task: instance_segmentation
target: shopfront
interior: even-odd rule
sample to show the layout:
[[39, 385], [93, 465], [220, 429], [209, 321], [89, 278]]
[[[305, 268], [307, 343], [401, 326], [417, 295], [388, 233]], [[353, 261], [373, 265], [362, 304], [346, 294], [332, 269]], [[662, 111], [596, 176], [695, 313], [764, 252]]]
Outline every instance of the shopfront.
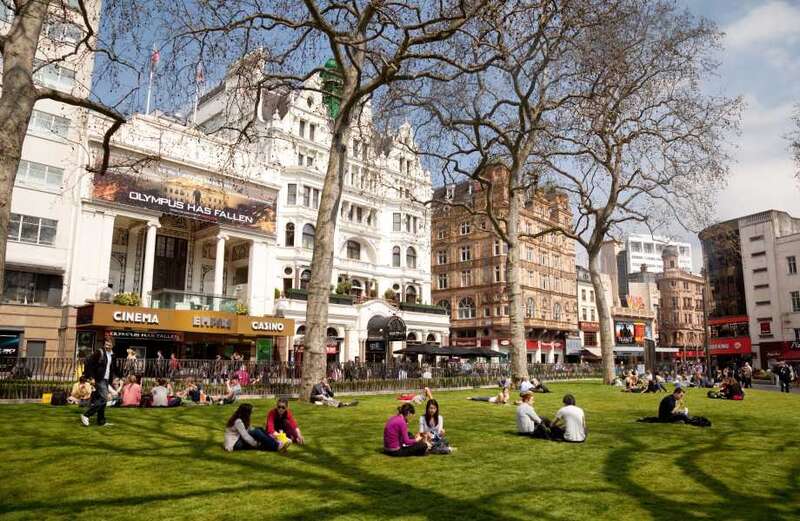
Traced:
[[175, 354], [177, 358], [212, 359], [219, 355], [228, 358], [236, 352], [248, 359], [271, 360], [277, 358], [277, 347], [284, 344], [294, 331], [294, 320], [265, 316], [249, 316], [217, 311], [197, 310], [175, 310], [121, 306], [113, 304], [98, 303], [78, 308], [76, 353], [77, 357], [84, 357], [107, 338], [113, 340], [115, 357], [125, 357], [132, 352], [140, 359], [157, 357], [159, 352], [165, 357]]
[[762, 362], [766, 367], [770, 367], [778, 361], [796, 362], [800, 360], [800, 341], [780, 341], [776, 342], [763, 342], [759, 345]]

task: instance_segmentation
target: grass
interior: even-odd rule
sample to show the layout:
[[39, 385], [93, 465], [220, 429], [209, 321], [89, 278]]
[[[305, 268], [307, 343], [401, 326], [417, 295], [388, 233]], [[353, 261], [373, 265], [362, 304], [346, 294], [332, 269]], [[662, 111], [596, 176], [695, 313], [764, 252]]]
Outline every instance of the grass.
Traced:
[[[800, 396], [752, 390], [743, 403], [710, 400], [700, 391], [691, 391], [686, 399], [691, 413], [711, 418], [712, 428], [635, 423], [635, 417], [655, 414], [660, 395], [629, 395], [599, 384], [552, 384], [553, 394], [536, 396], [537, 413], [551, 417], [565, 391], [573, 392], [588, 415], [589, 441], [583, 445], [560, 444], [515, 436], [514, 407], [464, 401], [466, 391], [438, 394], [450, 442], [459, 449], [454, 455], [394, 460], [381, 454], [382, 424], [399, 403], [391, 396], [364, 397], [357, 408], [338, 409], [291, 403], [308, 443], [303, 447], [292, 447], [286, 456], [259, 452], [225, 453], [221, 448], [222, 426], [233, 407], [183, 407], [179, 409], [110, 410], [108, 417], [116, 426], [102, 429], [80, 427], [77, 408], [36, 405], [0, 406], [0, 519], [180, 519], [203, 520], [217, 519], [322, 520], [336, 519], [475, 520], [579, 520], [583, 519], [646, 520], [800, 520]], [[273, 402], [253, 401], [259, 423]]]

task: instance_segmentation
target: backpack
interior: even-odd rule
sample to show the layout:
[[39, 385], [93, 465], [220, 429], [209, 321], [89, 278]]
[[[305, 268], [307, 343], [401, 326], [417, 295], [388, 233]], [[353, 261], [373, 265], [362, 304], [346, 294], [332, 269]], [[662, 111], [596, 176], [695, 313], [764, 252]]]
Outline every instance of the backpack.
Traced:
[[140, 403], [140, 407], [144, 407], [148, 408], [153, 406], [153, 397], [151, 393], [145, 393], [147, 394], [143, 394]]
[[67, 404], [67, 394], [65, 390], [61, 389], [57, 389], [52, 392], [51, 400], [49, 405], [56, 406], [61, 406]]

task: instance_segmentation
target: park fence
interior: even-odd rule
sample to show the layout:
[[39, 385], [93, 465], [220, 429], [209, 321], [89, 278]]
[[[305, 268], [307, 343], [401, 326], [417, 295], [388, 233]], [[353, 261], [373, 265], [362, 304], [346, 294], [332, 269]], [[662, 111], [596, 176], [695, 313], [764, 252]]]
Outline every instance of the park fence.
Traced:
[[[234, 376], [239, 378], [243, 394], [257, 396], [298, 395], [300, 387], [301, 365], [292, 363], [222, 360], [172, 359], [114, 360], [116, 373], [124, 377], [135, 374], [146, 393], [161, 379], [166, 379], [177, 393], [190, 382], [202, 385], [207, 394], [224, 394], [226, 381]], [[435, 389], [492, 386], [511, 375], [510, 364], [470, 363], [454, 363], [430, 364], [405, 362], [389, 363], [361, 363], [348, 362], [328, 364], [327, 375], [335, 393], [368, 393], [418, 390], [424, 387]], [[69, 393], [73, 385], [83, 373], [85, 360], [68, 358], [20, 358], [0, 369], [0, 400], [28, 400], [41, 398], [42, 394], [62, 389]], [[580, 364], [529, 364], [528, 369], [530, 376], [543, 381], [600, 378], [602, 373], [600, 365]]]

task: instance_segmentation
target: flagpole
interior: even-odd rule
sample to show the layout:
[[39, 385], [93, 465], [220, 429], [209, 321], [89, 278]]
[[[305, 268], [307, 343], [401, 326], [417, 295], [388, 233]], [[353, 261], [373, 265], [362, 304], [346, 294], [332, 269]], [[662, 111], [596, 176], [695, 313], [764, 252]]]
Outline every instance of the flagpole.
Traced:
[[147, 93], [145, 115], [149, 115], [150, 109], [151, 100], [151, 96], [153, 77], [153, 68], [151, 65], [150, 70]]
[[197, 86], [195, 92], [194, 102], [194, 106], [192, 122], [193, 125], [196, 125], [197, 115], [198, 106], [199, 100], [199, 86]]

